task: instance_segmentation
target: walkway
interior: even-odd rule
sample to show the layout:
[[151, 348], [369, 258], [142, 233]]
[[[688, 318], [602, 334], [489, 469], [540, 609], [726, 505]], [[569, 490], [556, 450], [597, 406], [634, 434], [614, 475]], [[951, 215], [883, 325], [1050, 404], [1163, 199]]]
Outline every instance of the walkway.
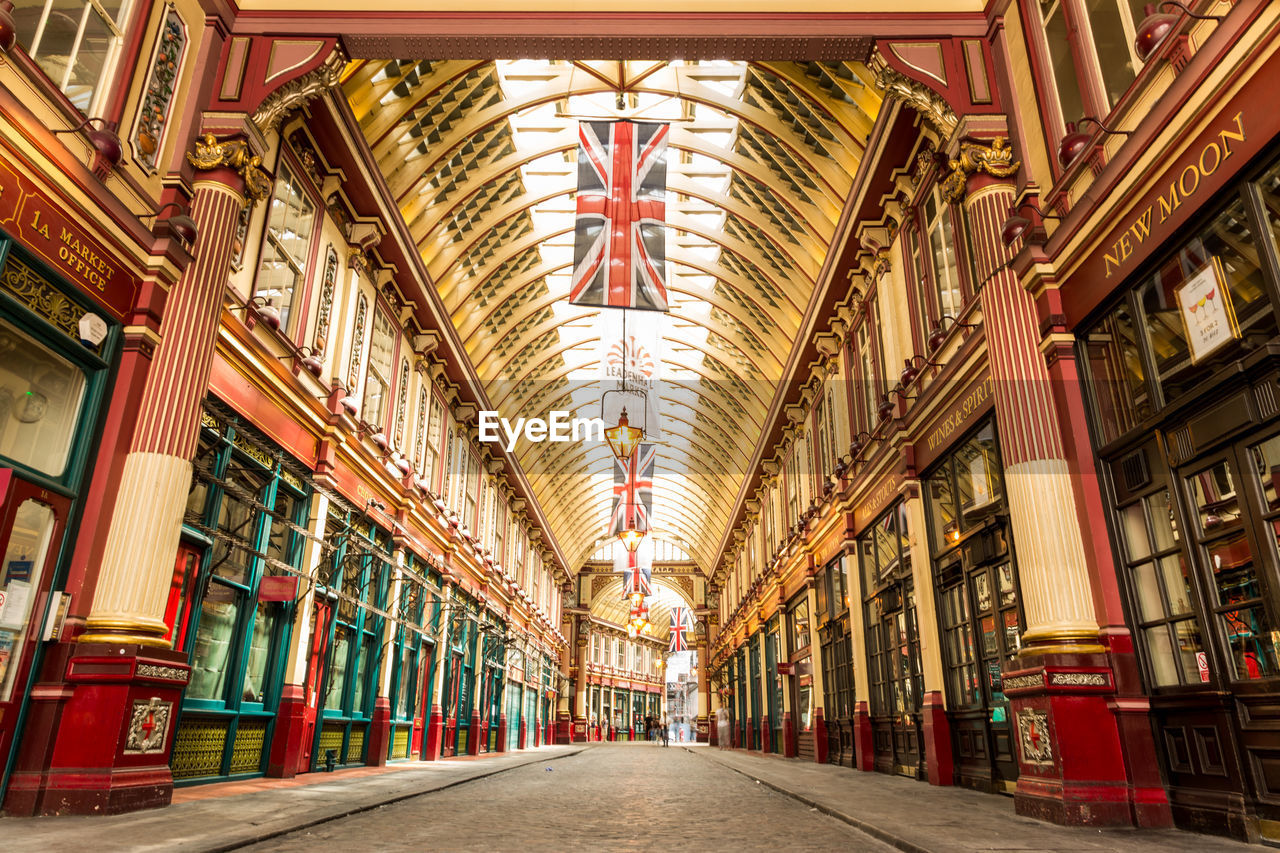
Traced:
[[633, 851], [677, 848], [711, 851], [822, 851], [966, 853], [985, 851], [1196, 853], [1207, 851], [1258, 852], [1261, 848], [1179, 831], [1096, 830], [1063, 828], [1015, 815], [1012, 799], [847, 769], [698, 746], [661, 747], [640, 743], [553, 747], [469, 760], [404, 764], [279, 780], [258, 780], [181, 789], [175, 805], [156, 811], [102, 818], [0, 819], [0, 847], [5, 853], [92, 848], [95, 853], [122, 851], [214, 851], [238, 849], [292, 853], [317, 850], [442, 851]]

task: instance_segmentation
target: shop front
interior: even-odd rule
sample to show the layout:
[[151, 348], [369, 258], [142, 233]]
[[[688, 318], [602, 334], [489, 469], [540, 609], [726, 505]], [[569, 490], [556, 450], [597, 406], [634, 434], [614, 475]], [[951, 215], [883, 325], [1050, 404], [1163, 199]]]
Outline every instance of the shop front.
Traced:
[[212, 397], [201, 420], [201, 432], [166, 614], [175, 651], [187, 653], [192, 670], [180, 710], [170, 764], [175, 782], [205, 781], [264, 773], [270, 753], [291, 631], [312, 492], [305, 478], [306, 470]]
[[[1192, 159], [1205, 150], [1234, 150], [1238, 167], [1202, 205], [1187, 212], [1180, 230], [1164, 229], [1148, 254], [1134, 260], [1123, 285], [1077, 329], [1078, 348], [1087, 367], [1089, 412], [1128, 615], [1150, 703], [1150, 716], [1176, 824], [1253, 840], [1280, 841], [1280, 489], [1280, 334], [1280, 148], [1271, 140], [1249, 164], [1242, 152], [1256, 144], [1249, 114], [1230, 113], [1190, 146]], [[1179, 161], [1163, 182], [1178, 181], [1187, 171]]]
[[[107, 392], [119, 361], [122, 315], [132, 307], [133, 288], [115, 305], [98, 304], [86, 291], [58, 275], [32, 252], [0, 231], [0, 555], [0, 761], [0, 803], [4, 799], [11, 772], [31, 762], [16, 762], [21, 729], [28, 715], [31, 689], [39, 671], [45, 642], [56, 639], [73, 590], [67, 589], [67, 566], [72, 539], [70, 533], [79, 517], [89, 471], [93, 465], [108, 403]], [[12, 201], [21, 200], [20, 190], [15, 185]]]
[[923, 688], [918, 621], [910, 548], [910, 533], [905, 502], [898, 501], [857, 538], [862, 579], [864, 619], [874, 763], [875, 770], [924, 779], [925, 758], [922, 746], [922, 712]]
[[391, 732], [388, 759], [409, 759], [421, 753], [427, 713], [433, 704], [432, 688], [435, 641], [441, 607], [439, 575], [428, 569], [428, 563], [411, 551], [406, 551], [399, 598], [397, 605], [390, 701], [391, 713]]
[[451, 605], [454, 609], [450, 616], [449, 645], [444, 681], [445, 702], [444, 706], [445, 730], [442, 755], [446, 757], [467, 755], [470, 742], [472, 711], [476, 710], [474, 693], [475, 651], [475, 632], [480, 610], [470, 599], [458, 598]]
[[791, 698], [798, 757], [812, 762], [815, 758], [817, 748], [812, 653], [812, 624], [807, 591], [803, 591], [788, 603], [786, 621], [791, 638], [789, 661], [792, 673], [791, 684]]
[[853, 768], [857, 757], [854, 738], [854, 668], [850, 622], [847, 557], [841, 554], [827, 563], [815, 580], [818, 630], [823, 676], [823, 699], [824, 719], [827, 735], [827, 762]]
[[748, 748], [757, 751], [761, 750], [763, 745], [763, 731], [767, 725], [765, 718], [767, 711], [762, 704], [762, 650], [765, 635], [761, 632], [753, 636], [748, 643], [749, 671], [749, 690], [751, 713], [751, 722], [749, 734]]
[[[1023, 621], [1008, 507], [994, 420], [988, 419], [972, 429], [934, 461], [921, 481], [925, 491], [929, 547], [946, 688], [947, 714], [953, 745], [956, 783], [983, 790], [1012, 793], [1019, 773], [1009, 701], [1003, 691], [1003, 670], [1015, 669]], [[884, 584], [897, 571], [889, 563], [906, 555], [896, 519], [885, 522], [883, 557], [877, 552], [874, 571], [885, 571]], [[905, 614], [907, 589], [898, 585], [903, 602], [896, 609], [884, 608], [883, 613], [903, 611], [901, 626], [909, 630], [911, 621]]]
[[781, 646], [781, 615], [775, 615], [767, 625], [763, 638], [765, 650], [765, 689], [767, 700], [766, 710], [767, 716], [762, 726], [765, 737], [764, 751], [781, 754], [783, 750], [783, 677], [779, 669]]

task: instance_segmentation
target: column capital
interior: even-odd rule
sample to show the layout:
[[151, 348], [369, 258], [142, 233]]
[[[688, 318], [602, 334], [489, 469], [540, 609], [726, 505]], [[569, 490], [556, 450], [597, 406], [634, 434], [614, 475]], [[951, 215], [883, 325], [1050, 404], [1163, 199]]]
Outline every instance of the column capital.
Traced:
[[210, 171], [221, 168], [233, 171], [240, 176], [244, 183], [246, 197], [253, 202], [264, 201], [270, 194], [273, 183], [261, 166], [261, 157], [254, 153], [245, 139], [237, 137], [221, 139], [210, 132], [195, 140], [193, 150], [186, 155], [188, 160], [197, 170]]
[[953, 204], [962, 202], [966, 198], [969, 178], [980, 173], [1002, 179], [1012, 177], [1021, 166], [1020, 160], [1013, 160], [1013, 150], [1006, 137], [996, 137], [987, 144], [976, 141], [961, 142], [957, 157], [948, 161], [949, 175], [943, 180], [941, 188], [945, 199]]

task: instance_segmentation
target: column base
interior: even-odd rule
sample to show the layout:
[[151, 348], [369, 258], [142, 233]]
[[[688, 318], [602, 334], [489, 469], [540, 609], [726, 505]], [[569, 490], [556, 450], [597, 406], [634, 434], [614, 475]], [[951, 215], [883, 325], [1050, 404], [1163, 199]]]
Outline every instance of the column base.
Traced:
[[783, 717], [783, 753], [785, 757], [798, 757], [798, 745], [795, 731], [792, 722], [791, 712], [784, 710]]
[[694, 742], [701, 743], [708, 743], [710, 736], [710, 727], [708, 718], [705, 716], [700, 716], [695, 719], [694, 734]]
[[507, 738], [508, 732], [506, 715], [503, 711], [499, 716], [497, 742], [497, 753], [505, 753], [507, 749]]
[[422, 760], [432, 761], [441, 758], [445, 729], [441, 705], [432, 705], [429, 714], [424, 739], [424, 747], [420, 756]]
[[813, 712], [814, 757], [816, 763], [825, 764], [828, 760], [828, 746], [826, 726], [822, 707], [816, 707]]
[[1172, 815], [1164, 787], [1135, 784], [1127, 760], [1115, 703], [1115, 676], [1106, 654], [1050, 653], [1020, 657], [1018, 670], [1004, 675], [1004, 691], [1011, 701], [1015, 741], [1020, 773], [1015, 794], [1015, 808], [1018, 814], [1071, 826], [1172, 826]]
[[467, 754], [472, 756], [479, 755], [481, 743], [487, 738], [487, 730], [482, 731], [480, 716], [478, 711], [473, 711], [471, 717], [467, 741]]
[[874, 768], [874, 739], [867, 701], [858, 701], [856, 705], [853, 720], [853, 733], [855, 753], [855, 768], [865, 772], [872, 772]]
[[[948, 717], [945, 710], [943, 697], [940, 691], [929, 691], [924, 695], [922, 703], [922, 724], [925, 746], [926, 772], [930, 785], [949, 786], [954, 784], [954, 769], [953, 748]], [[868, 736], [870, 736], [870, 723], [868, 718]]]
[[761, 752], [767, 753], [771, 752], [772, 746], [771, 739], [772, 734], [770, 724], [770, 720], [767, 716], [762, 718], [760, 723], [761, 729]]
[[390, 710], [389, 698], [380, 696], [375, 699], [374, 708], [370, 723], [366, 757], [366, 766], [385, 766], [387, 762], [391, 733]]
[[[66, 669], [66, 684], [37, 685], [32, 702], [44, 700], [58, 726], [50, 739], [35, 738], [30, 749], [24, 744], [10, 782], [4, 810], [14, 815], [114, 814], [169, 805], [174, 784], [169, 766], [181, 695], [191, 673], [185, 655], [165, 649], [133, 645], [83, 644], [70, 653]], [[36, 715], [45, 713], [36, 706]]]
[[265, 776], [279, 778], [292, 778], [296, 776], [304, 754], [311, 746], [305, 742], [305, 688], [300, 685], [285, 685], [282, 690]]
[[[555, 744], [570, 744], [575, 742], [575, 732], [580, 731], [581, 735], [580, 740], [586, 741], [587, 726], [585, 718], [576, 722], [567, 712], [557, 712]], [[577, 729], [580, 723], [581, 729]]]

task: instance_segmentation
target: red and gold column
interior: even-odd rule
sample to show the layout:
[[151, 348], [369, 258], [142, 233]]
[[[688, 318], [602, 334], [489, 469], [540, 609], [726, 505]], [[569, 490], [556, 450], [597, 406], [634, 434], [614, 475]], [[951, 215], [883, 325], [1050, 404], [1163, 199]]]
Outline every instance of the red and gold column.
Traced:
[[126, 457], [90, 614], [66, 671], [68, 699], [44, 787], [26, 800], [32, 812], [105, 814], [167, 804], [173, 791], [168, 761], [182, 692], [190, 674], [185, 655], [171, 651], [164, 617], [189, 487], [203, 401], [208, 381], [237, 218], [247, 196], [260, 201], [270, 192], [270, 182], [244, 140], [218, 140], [210, 136], [198, 141], [189, 158], [197, 170], [190, 210], [198, 229], [193, 262], [168, 295], [160, 328], [160, 340], [143, 390], [137, 425]]
[[946, 186], [951, 200], [962, 203], [968, 219], [994, 393], [994, 400], [1025, 623], [1017, 662], [1003, 673], [1004, 692], [1011, 702], [1019, 776], [1015, 801], [1018, 813], [1067, 824], [1108, 825], [1135, 823], [1136, 796], [1126, 765], [1114, 711], [1116, 690], [1113, 669], [1100, 636], [1094, 590], [1084, 544], [1084, 529], [1104, 529], [1102, 519], [1081, 518], [1049, 371], [1042, 353], [1035, 301], [1007, 266], [1011, 254], [999, 235], [1016, 197], [1014, 185], [1008, 180], [1018, 168], [1006, 141], [998, 138], [989, 144], [962, 142]]

